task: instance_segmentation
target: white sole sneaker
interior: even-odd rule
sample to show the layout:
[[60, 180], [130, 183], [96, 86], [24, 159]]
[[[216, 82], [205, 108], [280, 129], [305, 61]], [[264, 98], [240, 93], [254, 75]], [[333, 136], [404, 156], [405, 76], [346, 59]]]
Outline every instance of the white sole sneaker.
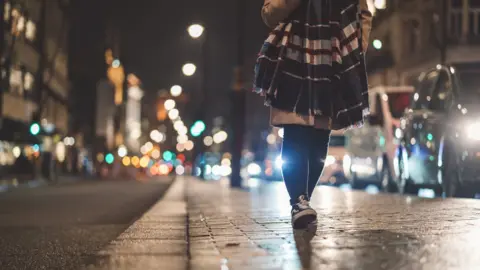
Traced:
[[315, 210], [311, 208], [307, 208], [300, 211], [292, 215], [292, 227], [295, 229], [304, 229], [308, 228], [309, 225], [317, 221], [317, 214]]

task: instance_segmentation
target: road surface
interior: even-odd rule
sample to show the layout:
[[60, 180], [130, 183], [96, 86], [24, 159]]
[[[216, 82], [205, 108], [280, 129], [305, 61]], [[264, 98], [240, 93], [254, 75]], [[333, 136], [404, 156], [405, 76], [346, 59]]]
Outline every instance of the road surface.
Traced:
[[92, 255], [114, 239], [161, 197], [170, 183], [169, 179], [163, 178], [148, 182], [128, 181], [84, 181], [79, 183], [15, 191], [8, 193], [0, 194], [0, 269], [76, 269], [92, 259]]

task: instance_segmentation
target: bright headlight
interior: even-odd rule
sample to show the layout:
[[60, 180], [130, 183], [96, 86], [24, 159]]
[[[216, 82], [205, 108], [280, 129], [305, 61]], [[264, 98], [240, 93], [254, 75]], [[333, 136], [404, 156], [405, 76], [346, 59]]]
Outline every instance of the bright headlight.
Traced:
[[247, 172], [252, 176], [256, 176], [260, 174], [261, 172], [261, 168], [258, 164], [254, 163], [250, 163], [247, 168]]
[[480, 123], [475, 123], [467, 126], [466, 133], [467, 131], [467, 136], [469, 139], [476, 140], [480, 140]]
[[328, 155], [325, 160], [325, 167], [329, 166], [335, 163], [336, 162], [336, 158], [334, 156]]
[[344, 172], [350, 172], [350, 170], [352, 162], [351, 158], [347, 153], [345, 156], [344, 154], [343, 160], [343, 164]]
[[275, 164], [277, 168], [282, 168], [283, 166], [284, 161], [283, 160], [281, 155], [277, 156], [275, 160]]

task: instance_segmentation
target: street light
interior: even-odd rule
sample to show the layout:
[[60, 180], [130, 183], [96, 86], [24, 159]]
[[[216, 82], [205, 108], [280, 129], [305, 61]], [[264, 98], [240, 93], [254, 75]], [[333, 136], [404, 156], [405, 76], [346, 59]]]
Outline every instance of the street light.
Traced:
[[168, 112], [168, 117], [172, 120], [174, 120], [178, 118], [179, 116], [179, 111], [177, 109], [173, 109]]
[[112, 66], [113, 68], [117, 68], [120, 67], [120, 60], [116, 59], [114, 61], [113, 59]]
[[30, 129], [30, 133], [33, 135], [37, 135], [39, 134], [41, 129], [39, 124], [37, 123], [33, 123], [32, 125], [31, 123]]
[[194, 145], [194, 143], [190, 140], [189, 140], [184, 144], [185, 150], [190, 151], [193, 149]]
[[214, 133], [213, 140], [216, 144], [219, 144], [223, 142], [228, 138], [228, 134], [224, 131], [220, 131], [215, 134]]
[[187, 29], [187, 30], [189, 34], [192, 38], [196, 39], [202, 36], [203, 33], [205, 29], [202, 25], [198, 24], [191, 24]]
[[175, 85], [170, 88], [170, 93], [173, 97], [177, 97], [181, 95], [183, 90], [181, 86], [177, 85]]
[[124, 157], [126, 156], [128, 152], [127, 148], [124, 145], [120, 145], [122, 146], [119, 146], [118, 151], [118, 156], [120, 157]]
[[174, 124], [174, 129], [177, 131], [183, 128], [184, 127], [184, 123], [180, 120], [179, 121], [175, 121]]
[[378, 50], [382, 49], [383, 46], [382, 41], [381, 41], [377, 39], [376, 38], [373, 42], [373, 47]]
[[375, 0], [374, 3], [375, 8], [378, 9], [385, 9], [387, 4], [386, 1], [387, 0]]
[[164, 102], [164, 106], [167, 111], [169, 111], [173, 109], [174, 109], [176, 104], [174, 100], [170, 99], [169, 99]]
[[161, 132], [157, 130], [152, 130], [150, 134], [150, 138], [154, 141], [158, 143], [159, 143], [165, 139], [165, 135]]
[[183, 65], [182, 70], [183, 74], [186, 76], [191, 76], [195, 73], [196, 69], [196, 66], [192, 63], [187, 63]]

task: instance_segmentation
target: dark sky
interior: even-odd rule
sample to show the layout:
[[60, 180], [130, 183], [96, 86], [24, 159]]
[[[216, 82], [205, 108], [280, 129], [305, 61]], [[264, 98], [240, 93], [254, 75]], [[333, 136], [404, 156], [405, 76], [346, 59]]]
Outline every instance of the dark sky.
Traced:
[[[101, 77], [105, 77], [104, 54], [105, 24], [108, 17], [112, 16], [121, 33], [120, 56], [127, 72], [134, 72], [142, 81], [147, 94], [144, 100], [152, 102], [157, 91], [162, 88], [167, 89], [174, 84], [181, 84], [187, 93], [198, 95], [199, 75], [187, 78], [182, 75], [181, 67], [187, 60], [200, 65], [200, 44], [188, 36], [186, 29], [191, 23], [202, 23], [207, 29], [208, 70], [207, 87], [211, 97], [208, 112], [208, 117], [223, 116], [228, 117], [232, 103], [228, 96], [231, 90], [233, 70], [236, 57], [236, 0], [183, 0], [169, 1], [147, 0], [73, 0], [73, 11], [70, 32], [70, 57], [72, 61], [71, 78], [75, 89], [72, 95], [76, 110], [83, 117], [91, 119], [94, 115], [93, 110], [85, 110], [85, 104], [94, 104], [95, 84]], [[263, 0], [244, 0], [247, 6], [247, 14], [245, 18], [245, 58], [246, 90], [250, 92], [255, 58], [268, 32], [259, 15]], [[257, 130], [261, 128], [268, 128], [268, 111], [263, 105], [263, 99], [252, 93], [248, 93], [248, 113], [247, 122], [249, 131], [259, 137]], [[146, 109], [154, 110], [154, 105], [146, 103]], [[195, 105], [193, 100], [188, 106]]]
[[[188, 79], [182, 75], [181, 66], [188, 61], [199, 64], [200, 59], [200, 45], [198, 40], [192, 40], [188, 35], [185, 28], [192, 23], [200, 23], [207, 28], [207, 37], [208, 70], [207, 87], [212, 99], [209, 113], [211, 116], [228, 115], [231, 102], [227, 98], [231, 87], [233, 68], [235, 64], [236, 52], [236, 1], [228, 0], [185, 0], [169, 1], [138, 0], [124, 2], [119, 8], [119, 14], [122, 39], [121, 48], [121, 55], [128, 71], [136, 73], [144, 83], [144, 88], [153, 95], [161, 88], [168, 88], [174, 84], [183, 85], [186, 91], [191, 93], [198, 90], [199, 74]], [[245, 0], [247, 7], [247, 15], [245, 19], [245, 57], [246, 89], [250, 92], [253, 69], [253, 62], [268, 31], [261, 21], [260, 12], [263, 1], [259, 0]], [[255, 125], [268, 126], [268, 116], [261, 97], [248, 93], [250, 120], [256, 119], [258, 123], [249, 122], [249, 126]]]
[[[236, 32], [235, 1], [203, 0], [204, 1], [186, 0], [169, 1], [135, 0], [123, 5], [122, 32], [122, 56], [130, 68], [140, 73], [148, 87], [155, 87], [168, 86], [186, 79], [181, 75], [181, 66], [184, 62], [198, 60], [200, 47], [198, 41], [191, 40], [186, 32], [187, 26], [194, 22], [198, 22], [206, 26], [208, 33], [208, 52], [210, 60], [210, 70], [218, 77], [225, 78], [230, 76], [232, 72], [228, 69], [234, 64], [236, 50], [235, 44]], [[261, 23], [260, 16], [261, 0], [247, 1], [249, 13], [245, 21], [248, 31], [246, 38], [246, 57], [255, 55], [267, 30]]]

